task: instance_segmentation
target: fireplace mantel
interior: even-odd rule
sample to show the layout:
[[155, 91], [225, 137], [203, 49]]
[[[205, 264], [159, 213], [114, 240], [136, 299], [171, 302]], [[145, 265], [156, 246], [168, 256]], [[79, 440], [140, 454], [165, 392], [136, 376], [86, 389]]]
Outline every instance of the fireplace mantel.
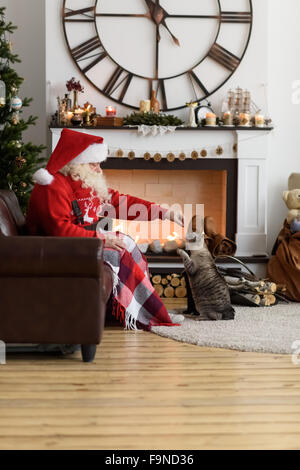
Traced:
[[[188, 165], [188, 168], [203, 169], [208, 165], [207, 161], [211, 159], [220, 162], [225, 159], [233, 159], [237, 161], [237, 205], [236, 232], [235, 236], [238, 248], [237, 257], [267, 256], [267, 185], [266, 166], [268, 155], [268, 137], [272, 128], [197, 128], [177, 128], [181, 132], [168, 133], [161, 136], [143, 136], [137, 132], [137, 128], [126, 128], [83, 127], [71, 129], [78, 131], [102, 136], [112, 148], [134, 149], [138, 157], [133, 160], [129, 160], [125, 157], [121, 158], [110, 156], [105, 164], [107, 168], [125, 169], [134, 168], [150, 169], [155, 165], [166, 171], [174, 169], [181, 169], [182, 164]], [[208, 157], [192, 160], [190, 156], [183, 162], [176, 160], [173, 164], [163, 159], [160, 163], [146, 162], [137, 154], [147, 151], [151, 153], [159, 151], [163, 153], [168, 152], [177, 152], [188, 148], [200, 150], [204, 147], [208, 149]], [[56, 146], [63, 128], [56, 127], [50, 129], [52, 134], [52, 151]], [[218, 156], [216, 150], [220, 145], [223, 149], [223, 154]]]

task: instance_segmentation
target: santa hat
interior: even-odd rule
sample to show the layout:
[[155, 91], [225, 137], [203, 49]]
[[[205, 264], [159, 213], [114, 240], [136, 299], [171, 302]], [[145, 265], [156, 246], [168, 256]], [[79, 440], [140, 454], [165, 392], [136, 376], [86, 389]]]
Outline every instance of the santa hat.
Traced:
[[95, 136], [80, 132], [75, 131], [68, 129], [63, 129], [59, 141], [48, 162], [47, 166], [36, 171], [33, 175], [33, 180], [40, 185], [50, 185], [54, 179], [55, 174], [64, 167], [68, 163], [76, 164], [93, 163], [99, 163], [107, 160], [108, 148], [102, 137]]

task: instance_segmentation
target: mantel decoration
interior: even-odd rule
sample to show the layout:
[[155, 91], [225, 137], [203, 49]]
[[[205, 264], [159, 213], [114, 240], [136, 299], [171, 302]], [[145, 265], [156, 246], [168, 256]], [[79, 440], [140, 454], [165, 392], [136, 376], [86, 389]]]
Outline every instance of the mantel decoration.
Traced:
[[67, 89], [69, 92], [73, 91], [73, 111], [75, 112], [78, 108], [79, 107], [78, 102], [78, 93], [82, 93], [84, 92], [84, 88], [80, 83], [80, 81], [75, 81], [75, 77], [72, 77], [66, 84]]
[[151, 111], [142, 113], [133, 112], [132, 114], [128, 115], [124, 118], [124, 125], [129, 126], [137, 126], [141, 125], [152, 126], [172, 126], [176, 127], [181, 126], [185, 123], [181, 119], [173, 115], [169, 114], [161, 113], [157, 114]]

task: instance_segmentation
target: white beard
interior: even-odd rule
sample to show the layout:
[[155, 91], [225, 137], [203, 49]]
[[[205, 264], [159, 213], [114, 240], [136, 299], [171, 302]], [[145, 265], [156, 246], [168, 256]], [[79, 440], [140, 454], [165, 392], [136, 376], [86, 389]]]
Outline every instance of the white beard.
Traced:
[[105, 177], [104, 177], [103, 173], [97, 173], [92, 170], [88, 164], [68, 164], [59, 171], [66, 176], [69, 174], [74, 181], [82, 180], [82, 188], [90, 188], [91, 190], [101, 201], [108, 202], [110, 201], [111, 197], [109, 193]]

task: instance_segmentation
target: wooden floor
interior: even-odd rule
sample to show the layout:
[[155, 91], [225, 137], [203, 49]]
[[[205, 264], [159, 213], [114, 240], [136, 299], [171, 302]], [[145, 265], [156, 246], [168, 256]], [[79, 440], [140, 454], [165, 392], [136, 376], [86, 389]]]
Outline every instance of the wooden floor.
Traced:
[[86, 364], [81, 362], [79, 352], [67, 358], [9, 355], [7, 365], [0, 365], [0, 449], [284, 449], [300, 449], [300, 366], [293, 365], [290, 356], [278, 356], [203, 348], [173, 341], [145, 332], [126, 332], [121, 329], [111, 327], [106, 329], [94, 363]]

